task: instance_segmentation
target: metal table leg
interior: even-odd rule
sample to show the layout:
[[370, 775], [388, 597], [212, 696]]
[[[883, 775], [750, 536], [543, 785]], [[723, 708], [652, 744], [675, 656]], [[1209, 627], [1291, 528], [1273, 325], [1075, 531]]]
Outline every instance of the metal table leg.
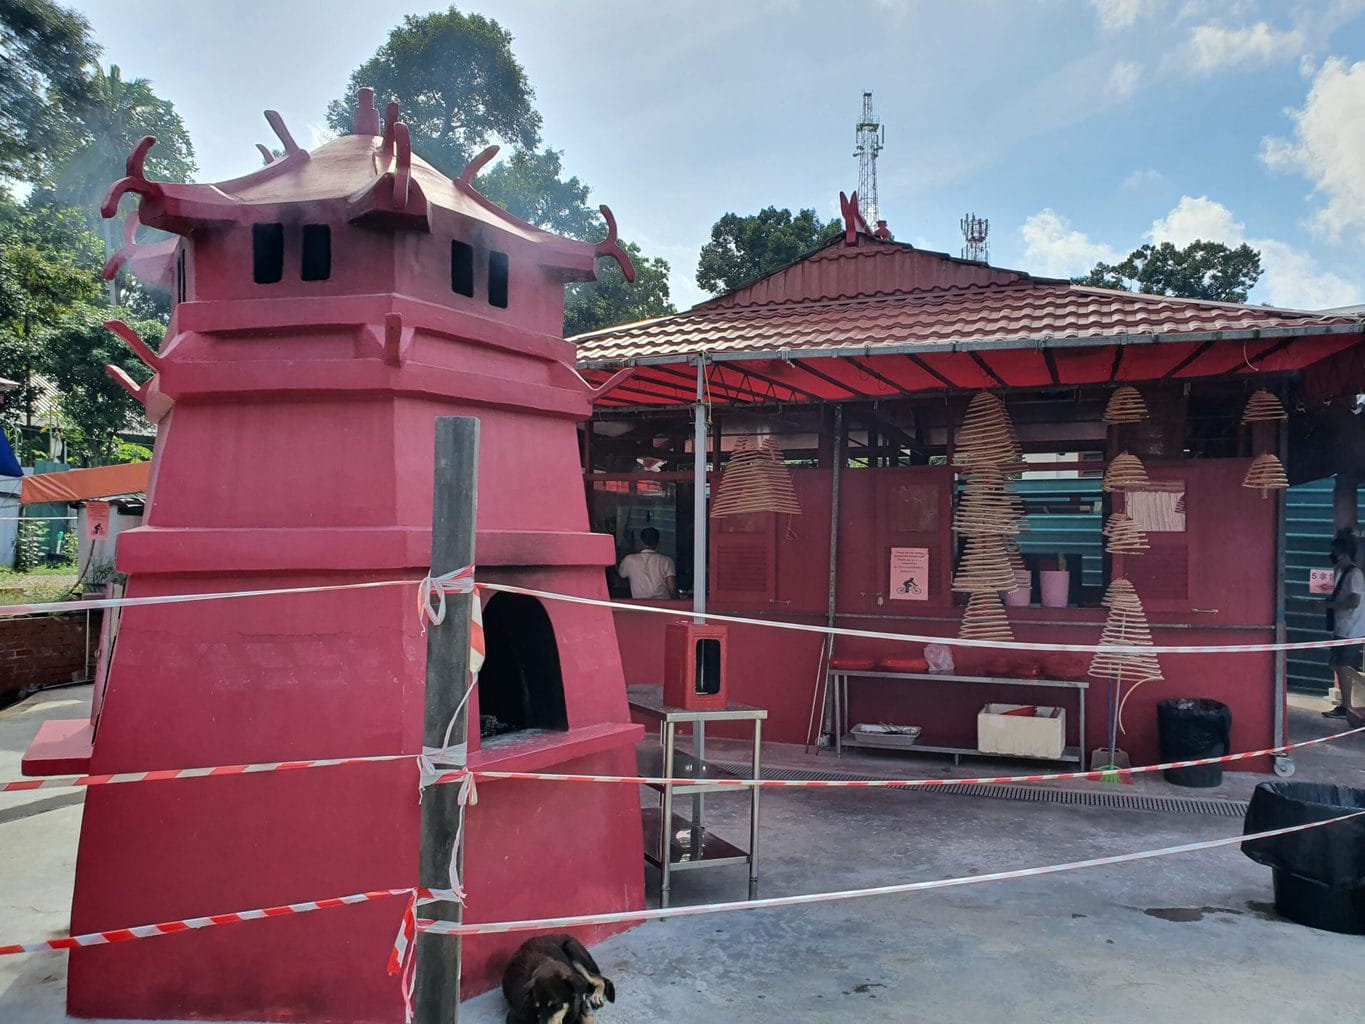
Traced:
[[842, 756], [842, 737], [844, 730], [844, 719], [846, 715], [846, 701], [847, 697], [845, 677], [840, 674], [831, 674], [831, 688], [833, 692], [833, 702], [832, 725], [834, 733], [834, 744], [837, 756]]
[[[663, 909], [669, 906], [671, 879], [671, 837], [673, 806], [673, 785], [665, 785], [663, 790], [660, 829], [660, 870], [661, 874], [660, 905]], [[674, 761], [676, 738], [676, 725], [669, 721], [664, 727], [664, 774], [666, 778], [674, 777]]]
[[1077, 688], [1079, 709], [1078, 720], [1079, 731], [1078, 736], [1078, 767], [1081, 772], [1088, 769], [1088, 763], [1085, 757], [1086, 749], [1086, 706], [1088, 690]]
[[[694, 792], [691, 797], [692, 808], [691, 821], [691, 850], [694, 857], [699, 856], [704, 836], [704, 795]], [[693, 737], [693, 752], [696, 764], [701, 767], [705, 762], [705, 723], [701, 721], [692, 723]]]
[[[757, 898], [758, 884], [759, 831], [759, 801], [761, 790], [759, 786], [753, 786], [751, 792], [749, 867], [749, 899]], [[761, 778], [760, 764], [761, 758], [761, 720], [754, 719], [753, 726], [752, 778], [756, 780]]]

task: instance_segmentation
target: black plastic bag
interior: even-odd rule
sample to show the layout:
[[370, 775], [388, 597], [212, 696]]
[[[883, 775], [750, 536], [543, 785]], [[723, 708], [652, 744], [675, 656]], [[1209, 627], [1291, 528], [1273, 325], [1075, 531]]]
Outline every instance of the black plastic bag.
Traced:
[[[1159, 701], [1157, 708], [1160, 754], [1162, 762], [1220, 757], [1230, 753], [1231, 712], [1227, 705], [1214, 700], [1179, 698]], [[1222, 765], [1215, 764], [1190, 768], [1167, 770], [1164, 774], [1167, 781], [1173, 784], [1194, 787], [1217, 786], [1222, 780]]]
[[[1365, 815], [1349, 820], [1279, 837], [1244, 842], [1241, 847], [1244, 854], [1255, 862], [1334, 888], [1355, 889], [1365, 887]], [[1365, 790], [1324, 783], [1286, 782], [1263, 782], [1256, 787], [1245, 818], [1244, 835], [1325, 820], [1365, 809]]]

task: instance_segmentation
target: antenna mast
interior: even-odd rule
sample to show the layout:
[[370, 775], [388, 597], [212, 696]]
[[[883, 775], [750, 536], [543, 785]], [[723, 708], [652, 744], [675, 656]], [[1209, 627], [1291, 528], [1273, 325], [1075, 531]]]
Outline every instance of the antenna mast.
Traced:
[[876, 227], [879, 217], [877, 189], [876, 159], [884, 144], [884, 128], [873, 113], [871, 92], [863, 92], [862, 118], [856, 126], [856, 143], [854, 155], [858, 157], [860, 164], [858, 193], [859, 207], [863, 218], [870, 227]]
[[987, 240], [989, 225], [989, 221], [969, 213], [962, 218], [960, 225], [965, 244], [962, 250], [962, 258], [983, 263], [988, 263], [989, 249]]

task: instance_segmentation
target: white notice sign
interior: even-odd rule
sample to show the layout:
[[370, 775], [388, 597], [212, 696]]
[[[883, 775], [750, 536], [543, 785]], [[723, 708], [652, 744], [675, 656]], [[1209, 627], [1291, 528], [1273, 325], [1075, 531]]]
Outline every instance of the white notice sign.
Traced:
[[1335, 571], [1331, 569], [1310, 569], [1309, 578], [1309, 594], [1314, 595], [1332, 595], [1335, 588]]
[[895, 600], [910, 600], [927, 601], [929, 585], [929, 552], [927, 548], [893, 547], [890, 551], [890, 599]]

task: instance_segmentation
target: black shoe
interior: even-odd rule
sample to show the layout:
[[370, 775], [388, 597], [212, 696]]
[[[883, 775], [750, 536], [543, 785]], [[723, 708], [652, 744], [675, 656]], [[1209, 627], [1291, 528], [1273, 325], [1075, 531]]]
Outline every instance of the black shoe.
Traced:
[[1338, 705], [1330, 710], [1322, 712], [1322, 717], [1330, 719], [1345, 719], [1347, 714], [1346, 709], [1342, 706]]

